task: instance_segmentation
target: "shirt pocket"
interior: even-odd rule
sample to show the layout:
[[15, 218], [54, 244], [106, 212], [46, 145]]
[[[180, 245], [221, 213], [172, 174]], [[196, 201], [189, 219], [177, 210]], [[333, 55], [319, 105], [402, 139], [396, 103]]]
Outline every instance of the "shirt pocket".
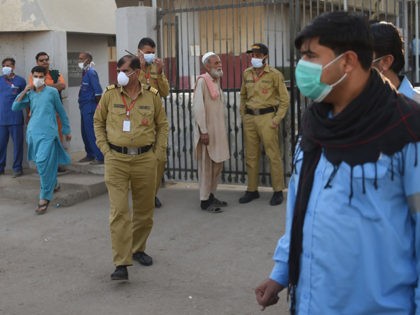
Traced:
[[138, 118], [135, 123], [141, 127], [146, 127], [153, 126], [154, 124], [154, 113], [153, 106], [139, 106], [137, 107], [136, 108], [136, 115]]
[[115, 125], [123, 127], [123, 122], [126, 117], [126, 110], [124, 105], [122, 103], [122, 107], [120, 104], [114, 104], [110, 111], [110, 121]]

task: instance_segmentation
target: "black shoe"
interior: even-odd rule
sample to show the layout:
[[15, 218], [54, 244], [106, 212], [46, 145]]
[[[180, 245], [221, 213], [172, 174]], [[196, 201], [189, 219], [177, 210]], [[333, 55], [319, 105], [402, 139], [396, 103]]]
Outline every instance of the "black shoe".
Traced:
[[159, 197], [155, 197], [155, 207], [157, 208], [161, 208], [162, 206], [162, 204], [158, 198]]
[[66, 172], [66, 168], [63, 166], [58, 166], [57, 172], [58, 171], [60, 173]]
[[93, 160], [88, 164], [93, 165], [100, 165], [104, 164], [104, 161], [102, 160], [97, 160], [95, 159]]
[[254, 192], [246, 191], [244, 195], [239, 199], [239, 203], [243, 204], [244, 203], [248, 203], [255, 199], [259, 198], [259, 194], [258, 191], [252, 191]]
[[15, 178], [19, 177], [23, 175], [23, 171], [21, 170], [19, 171], [13, 172], [13, 173], [12, 177]]
[[85, 156], [85, 157], [79, 160], [78, 162], [81, 163], [89, 162], [94, 160], [94, 157]]
[[281, 191], [277, 191], [279, 192], [274, 192], [272, 197], [270, 201], [270, 205], [274, 206], [276, 205], [280, 205], [283, 201], [283, 192]]
[[209, 198], [215, 206], [222, 207], [226, 207], [228, 205], [226, 201], [223, 201], [218, 199], [211, 193]]
[[127, 266], [117, 266], [115, 270], [111, 275], [111, 280], [128, 280], [128, 275]]
[[133, 254], [133, 259], [137, 261], [142, 265], [147, 266], [149, 266], [153, 264], [153, 260], [152, 257], [151, 257], [144, 252], [138, 252]]

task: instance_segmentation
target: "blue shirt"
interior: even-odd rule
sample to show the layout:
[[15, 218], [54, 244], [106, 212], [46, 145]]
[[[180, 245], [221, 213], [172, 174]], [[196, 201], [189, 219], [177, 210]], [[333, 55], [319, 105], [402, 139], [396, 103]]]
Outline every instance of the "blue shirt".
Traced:
[[404, 77], [402, 77], [400, 85], [398, 89], [398, 92], [419, 103], [420, 103], [420, 93], [414, 89], [414, 88], [411, 83], [405, 75]]
[[[331, 188], [325, 187], [334, 169], [323, 153], [315, 171], [314, 181], [304, 222], [300, 274], [296, 292], [297, 314], [328, 315], [359, 315], [388, 314], [397, 315], [420, 314], [420, 291], [418, 287], [418, 279], [420, 266], [420, 224], [416, 224], [420, 217], [420, 142], [407, 144], [403, 149], [392, 156], [381, 155], [376, 163], [367, 163], [355, 166], [352, 173], [349, 165], [342, 162], [331, 182]], [[284, 286], [288, 285], [288, 259], [291, 227], [301, 165], [303, 155], [300, 151], [296, 156], [296, 171], [291, 178], [288, 192], [286, 226], [286, 232], [278, 242], [273, 259], [275, 263], [270, 278]], [[354, 195], [350, 200], [351, 189]]]
[[23, 125], [23, 111], [16, 112], [12, 111], [12, 106], [13, 102], [18, 94], [25, 88], [26, 84], [25, 79], [21, 77], [16, 75], [10, 79], [3, 75], [0, 78], [0, 125]]
[[96, 71], [92, 67], [88, 67], [88, 68], [84, 70], [82, 76], [82, 80], [79, 92], [79, 97], [78, 101], [79, 103], [79, 107], [82, 108], [83, 104], [92, 103], [97, 104], [96, 96], [101, 96], [103, 91], [101, 87], [98, 75]]

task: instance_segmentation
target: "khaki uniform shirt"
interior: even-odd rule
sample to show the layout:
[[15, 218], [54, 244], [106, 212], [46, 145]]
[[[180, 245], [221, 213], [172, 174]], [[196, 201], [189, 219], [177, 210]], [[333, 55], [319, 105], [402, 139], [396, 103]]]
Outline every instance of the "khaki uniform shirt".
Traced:
[[196, 84], [192, 105], [195, 120], [194, 129], [194, 147], [196, 159], [199, 159], [198, 153], [201, 152], [198, 148], [199, 145], [200, 133], [208, 133], [209, 137], [209, 142], [207, 149], [209, 155], [212, 161], [220, 163], [230, 158], [227, 135], [225, 119], [225, 107], [223, 101], [223, 91], [221, 90], [219, 81], [213, 82], [216, 84], [220, 94], [219, 98], [215, 99], [215, 100], [211, 98], [209, 90], [205, 81], [203, 78], [199, 78]]
[[130, 126], [130, 132], [123, 131], [123, 124], [127, 117], [127, 111], [122, 96], [129, 108], [132, 100], [125, 91], [123, 87], [112, 85], [107, 88], [100, 101], [94, 115], [94, 127], [96, 138], [96, 143], [101, 151], [105, 155], [110, 149], [109, 142], [116, 146], [127, 147], [141, 147], [153, 144], [156, 155], [166, 154], [167, 139], [168, 133], [168, 122], [162, 104], [161, 99], [156, 89], [150, 87], [150, 91], [142, 88], [129, 114]]
[[244, 71], [240, 95], [240, 113], [242, 117], [245, 113], [245, 108], [248, 107], [251, 109], [259, 109], [271, 107], [278, 107], [277, 112], [273, 120], [275, 122], [279, 124], [286, 114], [290, 103], [287, 89], [284, 82], [284, 78], [281, 72], [274, 68], [268, 65], [266, 65], [261, 75], [258, 77], [254, 68], [252, 67], [248, 68]]
[[160, 96], [165, 98], [169, 93], [169, 83], [164, 73], [158, 74], [157, 71], [157, 67], [155, 63], [146, 65], [146, 70], [141, 70], [139, 77], [140, 82], [144, 85], [149, 85], [153, 87], [158, 90]]

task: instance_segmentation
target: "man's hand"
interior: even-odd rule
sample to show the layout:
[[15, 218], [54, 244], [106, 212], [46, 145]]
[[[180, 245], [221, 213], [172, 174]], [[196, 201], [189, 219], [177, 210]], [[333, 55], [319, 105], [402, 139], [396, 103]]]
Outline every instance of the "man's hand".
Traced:
[[277, 129], [279, 125], [273, 118], [271, 126], [273, 129]]
[[65, 135], [66, 142], [67, 140], [68, 142], [71, 141], [72, 137], [71, 134], [67, 134], [69, 135]]
[[26, 85], [25, 89], [23, 91], [24, 93], [22, 94], [24, 94], [31, 90], [32, 89], [34, 89], [34, 85], [33, 84], [30, 84]]
[[273, 305], [277, 303], [279, 299], [278, 295], [280, 291], [284, 289], [284, 287], [275, 281], [270, 279], [267, 279], [261, 283], [255, 290], [256, 299], [259, 305], [261, 305], [263, 310], [267, 307]]
[[156, 65], [157, 74], [161, 74], [163, 69], [164, 63], [163, 65], [163, 61], [159, 58], [155, 58], [154, 62]]
[[208, 145], [209, 143], [209, 138], [208, 133], [204, 133], [206, 134], [200, 134], [200, 142], [204, 145]]

